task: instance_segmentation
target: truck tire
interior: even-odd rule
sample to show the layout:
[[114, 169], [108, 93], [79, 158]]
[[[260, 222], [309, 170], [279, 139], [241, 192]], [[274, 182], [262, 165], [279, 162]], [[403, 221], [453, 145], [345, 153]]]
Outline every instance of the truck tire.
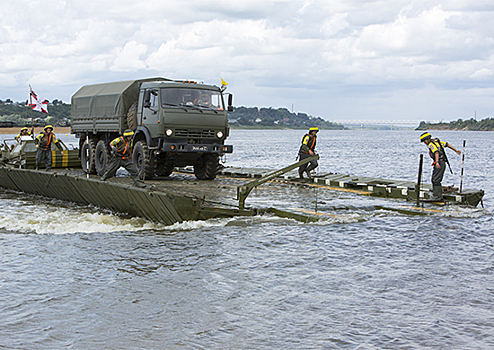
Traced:
[[170, 176], [174, 169], [174, 167], [172, 163], [166, 162], [161, 162], [157, 165], [156, 170], [156, 175], [162, 177], [166, 177]]
[[83, 169], [85, 173], [90, 174], [96, 174], [95, 164], [95, 160], [96, 146], [97, 140], [93, 138], [90, 138], [84, 142], [81, 151], [81, 164]]
[[133, 161], [139, 173], [140, 179], [150, 179], [154, 176], [156, 169], [156, 156], [149, 149], [144, 141], [138, 141], [135, 146], [133, 152]]
[[137, 120], [137, 108], [138, 102], [134, 102], [136, 103], [132, 104], [128, 111], [127, 116], [127, 120], [128, 128], [133, 130], [134, 131], [136, 130], [138, 125]]
[[194, 166], [194, 173], [197, 179], [202, 180], [213, 180], [216, 176], [217, 172], [219, 168], [219, 159], [218, 155], [214, 154], [204, 154], [197, 160]]
[[98, 142], [96, 146], [95, 153], [95, 169], [98, 175], [102, 176], [105, 172], [106, 171], [106, 167], [110, 159], [110, 153], [108, 149], [108, 148], [103, 140], [98, 141]]

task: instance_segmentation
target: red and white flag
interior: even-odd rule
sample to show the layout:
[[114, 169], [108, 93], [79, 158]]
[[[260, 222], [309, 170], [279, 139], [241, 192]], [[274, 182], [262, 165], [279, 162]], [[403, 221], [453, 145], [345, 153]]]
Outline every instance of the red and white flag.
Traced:
[[40, 100], [37, 95], [32, 89], [29, 85], [30, 91], [30, 103], [29, 105], [33, 110], [38, 111], [45, 113], [48, 113], [48, 108], [47, 108], [49, 101], [45, 99], [46, 100], [40, 101]]

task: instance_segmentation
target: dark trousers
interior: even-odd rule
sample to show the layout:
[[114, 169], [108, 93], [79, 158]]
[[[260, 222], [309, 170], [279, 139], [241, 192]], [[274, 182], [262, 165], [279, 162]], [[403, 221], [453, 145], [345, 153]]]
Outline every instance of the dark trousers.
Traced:
[[138, 173], [137, 169], [131, 160], [127, 159], [122, 159], [118, 157], [113, 156], [107, 166], [107, 170], [103, 176], [104, 179], [107, 179], [113, 177], [118, 169], [121, 167], [123, 167], [130, 173], [132, 177], [137, 177]]
[[441, 185], [446, 168], [446, 164], [444, 160], [439, 160], [440, 167], [439, 169], [434, 165], [432, 176], [432, 179], [431, 179], [433, 186], [441, 186]]
[[50, 170], [52, 166], [52, 151], [50, 150], [41, 150], [43, 149], [38, 148], [36, 152], [36, 168], [39, 168], [43, 161], [47, 170]]
[[[301, 174], [305, 171], [309, 172], [316, 168], [318, 165], [317, 159], [312, 161], [304, 164], [299, 167], [299, 174]], [[309, 153], [299, 152], [299, 159], [300, 161], [312, 156]]]

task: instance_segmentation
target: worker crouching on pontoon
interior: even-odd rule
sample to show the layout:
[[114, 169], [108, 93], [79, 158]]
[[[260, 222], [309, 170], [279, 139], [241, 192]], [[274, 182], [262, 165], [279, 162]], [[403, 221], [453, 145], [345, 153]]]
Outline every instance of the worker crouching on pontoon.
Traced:
[[138, 171], [136, 167], [132, 161], [132, 151], [133, 143], [132, 141], [134, 133], [130, 128], [124, 131], [123, 135], [117, 138], [110, 142], [112, 157], [108, 164], [107, 169], [103, 176], [102, 175], [101, 181], [104, 181], [114, 176], [116, 172], [120, 167], [124, 167], [131, 175], [134, 179], [134, 185], [138, 187], [147, 187], [138, 178]]

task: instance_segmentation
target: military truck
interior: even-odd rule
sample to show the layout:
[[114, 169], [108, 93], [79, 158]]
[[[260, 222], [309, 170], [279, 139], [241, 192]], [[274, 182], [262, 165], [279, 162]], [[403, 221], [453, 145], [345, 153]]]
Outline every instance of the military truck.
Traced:
[[224, 99], [226, 84], [220, 87], [189, 81], [180, 81], [163, 78], [143, 79], [82, 86], [72, 97], [71, 102], [71, 131], [79, 140], [79, 145], [81, 164], [86, 173], [104, 174], [111, 155], [109, 144], [113, 139], [121, 135], [125, 129], [131, 129], [135, 132], [133, 140], [133, 161], [139, 171], [141, 178], [148, 179], [157, 176], [169, 176], [176, 167], [193, 166], [195, 175], [198, 179], [210, 180], [215, 178], [219, 165], [219, 157], [234, 150], [232, 145], [225, 145], [225, 141], [229, 134], [227, 111], [232, 111], [232, 94], [227, 94], [229, 103], [226, 107]]

